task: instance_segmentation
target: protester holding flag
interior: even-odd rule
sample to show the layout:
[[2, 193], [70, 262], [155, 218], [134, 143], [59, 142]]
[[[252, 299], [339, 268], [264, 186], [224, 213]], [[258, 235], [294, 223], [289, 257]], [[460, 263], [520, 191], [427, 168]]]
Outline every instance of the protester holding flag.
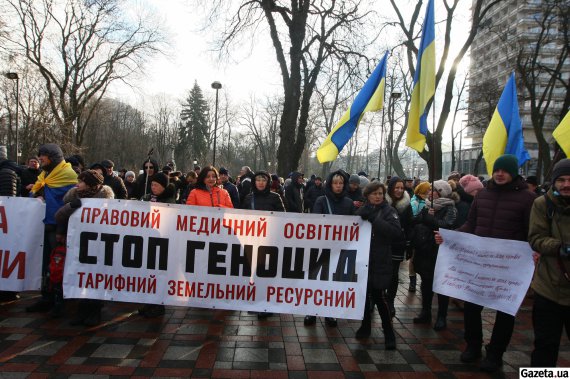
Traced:
[[[396, 340], [389, 307], [389, 301], [386, 291], [390, 284], [392, 273], [392, 257], [391, 246], [394, 239], [402, 238], [403, 236], [397, 212], [394, 208], [389, 205], [385, 199], [387, 189], [381, 182], [371, 182], [364, 188], [364, 195], [366, 199], [365, 205], [357, 210], [355, 213], [372, 224], [372, 236], [370, 244], [369, 261], [369, 270], [367, 288], [367, 296], [372, 297], [380, 315], [385, 339], [386, 350], [394, 350], [396, 346]], [[361, 326], [356, 333], [356, 338], [360, 339], [369, 337], [371, 333], [371, 321], [370, 302], [366, 300], [363, 320]]]
[[[527, 185], [518, 173], [520, 163], [515, 155], [505, 154], [496, 159], [492, 167], [492, 177], [486, 188], [480, 190], [474, 199], [470, 209], [466, 223], [457, 230], [479, 236], [523, 241], [527, 241], [531, 208], [536, 195], [527, 190]], [[490, 342], [486, 347], [487, 354], [480, 366], [481, 370], [491, 372], [498, 370], [502, 365], [502, 357], [507, 348], [513, 332], [515, 320], [514, 316], [503, 312], [497, 311]], [[482, 322], [481, 314], [483, 306], [465, 301], [464, 309], [465, 339], [467, 346], [460, 358], [463, 363], [475, 362], [481, 355], [481, 348], [483, 343]]]

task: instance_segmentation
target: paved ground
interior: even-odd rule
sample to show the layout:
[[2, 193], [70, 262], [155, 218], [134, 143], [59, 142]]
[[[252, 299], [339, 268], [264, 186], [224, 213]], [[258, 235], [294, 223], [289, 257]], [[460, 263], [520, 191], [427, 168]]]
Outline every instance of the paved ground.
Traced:
[[[25, 293], [19, 301], [1, 305], [0, 311], [0, 378], [41, 378], [48, 377], [99, 378], [114, 377], [271, 378], [314, 379], [361, 378], [485, 378], [490, 376], [481, 373], [476, 365], [462, 364], [458, 358], [463, 346], [463, 314], [451, 303], [447, 331], [435, 332], [431, 327], [414, 325], [411, 320], [420, 310], [420, 295], [407, 293], [407, 271], [402, 271], [402, 283], [398, 298], [395, 322], [398, 346], [397, 351], [385, 351], [379, 317], [375, 315], [373, 336], [365, 341], [355, 340], [354, 335], [360, 321], [339, 320], [339, 328], [328, 328], [320, 318], [314, 327], [304, 327], [302, 316], [278, 315], [259, 322], [256, 315], [245, 312], [222, 311], [168, 307], [165, 317], [154, 320], [147, 320], [138, 315], [134, 304], [108, 303], [103, 310], [103, 325], [91, 329], [68, 325], [74, 305], [68, 304], [69, 317], [49, 320], [45, 314], [28, 314], [23, 310], [37, 299], [38, 293]], [[498, 378], [518, 378], [518, 368], [529, 364], [533, 338], [531, 322], [531, 301], [527, 299], [518, 315], [514, 334], [509, 350], [504, 357], [505, 365], [502, 372], [491, 376]], [[564, 337], [558, 365], [570, 367], [570, 344]], [[495, 313], [484, 311], [485, 338], [487, 342]]]

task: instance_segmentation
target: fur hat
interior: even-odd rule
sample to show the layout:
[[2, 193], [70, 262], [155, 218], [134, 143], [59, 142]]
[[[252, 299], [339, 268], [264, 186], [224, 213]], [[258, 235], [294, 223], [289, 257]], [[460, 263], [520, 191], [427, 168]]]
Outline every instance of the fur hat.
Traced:
[[435, 190], [439, 193], [440, 197], [448, 198], [451, 196], [452, 190], [451, 186], [449, 185], [447, 181], [443, 180], [438, 180], [433, 183], [433, 186]]
[[570, 159], [566, 158], [559, 161], [554, 167], [552, 174], [552, 182], [554, 183], [558, 177], [563, 176], [570, 175]]
[[423, 194], [429, 191], [430, 187], [430, 183], [425, 181], [423, 182], [421, 182], [416, 186], [414, 190], [414, 194], [419, 195], [419, 194]]
[[42, 145], [39, 148], [38, 156], [39, 156], [43, 155], [48, 157], [53, 164], [58, 164], [64, 160], [64, 157], [63, 152], [59, 146], [55, 144], [51, 143], [46, 144]]
[[352, 174], [354, 175], [350, 175], [349, 182], [349, 183], [356, 184], [360, 185], [360, 177], [358, 175]]
[[7, 147], [5, 146], [0, 146], [0, 159], [7, 159]]
[[163, 187], [166, 188], [169, 184], [169, 177], [165, 174], [161, 172], [158, 173], [154, 175], [150, 178], [151, 182], [155, 182], [159, 184]]
[[519, 175], [518, 171], [519, 165], [518, 160], [516, 156], [511, 154], [504, 154], [495, 160], [493, 167], [493, 173], [500, 169], [501, 169], [509, 173], [513, 179]]
[[459, 172], [455, 171], [454, 171], [452, 172], [451, 172], [447, 179], [450, 180], [459, 180], [461, 178], [461, 174]]
[[459, 181], [459, 183], [463, 188], [466, 193], [473, 196], [480, 190], [483, 189], [483, 185], [479, 178], [469, 174], [462, 177]]
[[87, 185], [90, 187], [95, 187], [99, 185], [103, 184], [104, 179], [102, 175], [97, 172], [97, 171], [89, 169], [89, 170], [84, 171], [78, 175], [78, 179], [82, 181]]

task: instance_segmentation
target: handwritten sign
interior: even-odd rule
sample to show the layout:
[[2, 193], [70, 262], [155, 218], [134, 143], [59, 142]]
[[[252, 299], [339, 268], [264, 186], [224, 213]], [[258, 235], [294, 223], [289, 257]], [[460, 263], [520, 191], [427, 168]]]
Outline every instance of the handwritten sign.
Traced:
[[534, 270], [534, 264], [532, 258], [532, 250], [527, 242], [490, 238], [479, 237], [475, 235], [446, 230], [439, 230], [445, 242], [440, 246], [435, 271], [433, 288], [434, 292], [480, 305], [507, 313], [515, 316], [525, 296], [530, 284]]

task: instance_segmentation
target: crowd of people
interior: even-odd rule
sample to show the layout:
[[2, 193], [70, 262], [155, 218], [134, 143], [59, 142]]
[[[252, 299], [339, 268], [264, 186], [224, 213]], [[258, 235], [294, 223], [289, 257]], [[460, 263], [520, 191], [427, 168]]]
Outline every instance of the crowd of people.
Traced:
[[[410, 279], [408, 292], [416, 292], [416, 273], [420, 276], [421, 310], [412, 322], [432, 325], [433, 280], [439, 245], [444, 242], [437, 230], [452, 229], [481, 236], [529, 242], [533, 250], [536, 269], [532, 284], [534, 293], [533, 318], [535, 341], [531, 365], [537, 367], [551, 367], [556, 365], [563, 327], [570, 334], [570, 159], [563, 159], [553, 167], [550, 184], [540, 186], [536, 177], [521, 177], [516, 156], [505, 154], [494, 162], [492, 175], [488, 180], [468, 174], [453, 173], [446, 179], [436, 180], [431, 183], [414, 178], [387, 177], [385, 181], [367, 177], [365, 172], [351, 175], [342, 170], [331, 172], [325, 180], [314, 175], [307, 181], [301, 172], [293, 172], [285, 179], [264, 171], [254, 172], [245, 165], [235, 177], [225, 168], [199, 167], [184, 175], [169, 164], [161, 168], [158, 162], [150, 157], [143, 162], [140, 173], [116, 169], [114, 162], [108, 159], [86, 166], [81, 156], [75, 155], [65, 158], [61, 148], [53, 143], [39, 147], [38, 156], [30, 157], [25, 167], [8, 160], [6, 148], [0, 146], [0, 195], [41, 198], [46, 204], [42, 296], [40, 300], [26, 309], [30, 312], [50, 312], [51, 317], [60, 317], [65, 313], [61, 284], [57, 282], [63, 268], [50, 261], [55, 249], [65, 243], [67, 224], [72, 213], [81, 207], [81, 200], [86, 198], [123, 199], [264, 211], [345, 215], [355, 215], [372, 224], [368, 270], [367, 299], [361, 325], [355, 334], [358, 339], [370, 337], [372, 329], [372, 310], [376, 307], [381, 319], [386, 349], [396, 349], [396, 337], [392, 323], [396, 313], [394, 303], [399, 284], [400, 265], [407, 260]], [[481, 370], [492, 372], [500, 369], [515, 326], [515, 316], [497, 311], [493, 332], [480, 365]], [[460, 355], [461, 362], [474, 363], [482, 357], [483, 337], [480, 305], [464, 302], [465, 348]], [[103, 302], [96, 300], [81, 300], [77, 315], [71, 320], [71, 324], [91, 326], [100, 324]], [[448, 297], [438, 293], [434, 331], [447, 329]], [[138, 310], [143, 317], [161, 317], [165, 312], [165, 306], [149, 304]], [[303, 324], [310, 326], [316, 324], [317, 316], [307, 315]], [[337, 320], [326, 316], [325, 325], [335, 328]], [[3, 300], [13, 299], [16, 294], [3, 292]], [[259, 319], [270, 317], [271, 313], [259, 312]]]

